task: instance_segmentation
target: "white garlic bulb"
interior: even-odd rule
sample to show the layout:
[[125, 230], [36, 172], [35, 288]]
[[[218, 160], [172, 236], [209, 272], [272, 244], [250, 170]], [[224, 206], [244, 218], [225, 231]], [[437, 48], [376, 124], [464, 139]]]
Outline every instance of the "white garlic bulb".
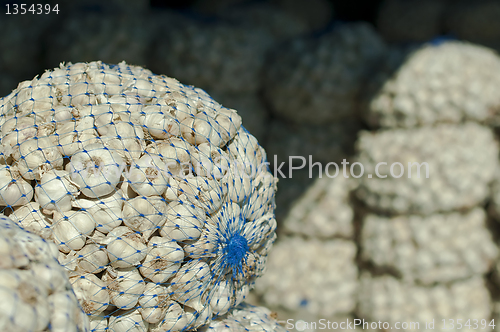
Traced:
[[85, 209], [88, 213], [92, 215], [96, 224], [96, 229], [101, 232], [106, 234], [113, 229], [117, 227], [122, 223], [123, 219], [122, 209], [125, 198], [124, 197], [121, 190], [116, 190], [111, 194], [95, 199], [79, 198], [74, 201], [72, 205], [76, 208]]
[[70, 175], [72, 180], [79, 186], [82, 193], [86, 196], [92, 198], [96, 198], [104, 196], [113, 192], [119, 183], [122, 171], [125, 164], [123, 159], [116, 152], [109, 150], [101, 144], [91, 144], [86, 146], [83, 150], [76, 152], [71, 158], [70, 167]]
[[55, 132], [57, 134], [51, 137], [53, 143], [58, 149], [61, 154], [67, 156], [71, 156], [78, 151], [82, 150], [86, 145], [95, 144], [99, 142], [96, 132], [93, 125], [93, 118], [89, 117], [84, 117], [76, 121], [66, 121], [60, 124], [59, 122]]
[[165, 163], [157, 156], [144, 155], [136, 162], [138, 163], [132, 165], [127, 177], [131, 187], [136, 193], [142, 196], [162, 195], [167, 188], [168, 183], [167, 174], [168, 171]]
[[68, 172], [61, 170], [50, 170], [43, 175], [39, 184], [35, 188], [35, 200], [39, 203], [42, 210], [48, 212], [56, 210], [61, 211], [67, 211], [71, 210], [72, 202], [79, 193], [78, 187], [70, 178]]
[[13, 153], [13, 157], [17, 162], [18, 168], [23, 178], [27, 180], [40, 180], [45, 172], [56, 169], [58, 170], [62, 169], [63, 163], [63, 156], [49, 138], [50, 137], [41, 137], [30, 139], [20, 143], [19, 146], [14, 147]]
[[81, 211], [68, 211], [62, 212], [54, 211], [53, 218], [53, 224], [56, 225], [63, 219], [70, 222], [79, 233], [83, 235], [90, 235], [94, 231], [95, 227], [95, 221], [92, 215], [87, 212], [79, 210]]
[[78, 256], [77, 259], [76, 264], [80, 270], [90, 273], [96, 274], [103, 271], [108, 264], [109, 263], [109, 259], [104, 247], [93, 243], [87, 243], [81, 250], [77, 252]]
[[146, 148], [146, 152], [150, 155], [158, 155], [164, 162], [167, 168], [166, 176], [179, 177], [184, 177], [185, 173], [189, 171], [191, 160], [191, 145], [184, 140], [176, 137], [172, 137], [167, 140], [154, 142]]
[[146, 257], [147, 249], [144, 238], [138, 233], [126, 226], [118, 226], [108, 233], [105, 240], [107, 253], [112, 266], [118, 268], [128, 268], [139, 264]]
[[169, 294], [168, 288], [162, 285], [153, 283], [147, 283], [144, 292], [139, 299], [139, 304], [140, 306], [139, 311], [142, 315], [143, 319], [149, 323], [156, 323], [164, 318], [167, 310], [172, 301], [168, 300]]
[[110, 316], [109, 321], [109, 331], [114, 332], [147, 332], [149, 324], [143, 320], [141, 315], [137, 309], [136, 310], [132, 310], [122, 314], [118, 316]]
[[156, 196], [146, 197], [140, 196], [131, 199], [125, 202], [123, 208], [123, 223], [134, 230], [141, 232], [146, 240], [167, 221], [167, 205], [164, 198]]
[[103, 281], [107, 284], [110, 300], [112, 304], [121, 309], [126, 310], [134, 308], [145, 289], [145, 283], [139, 272], [135, 267], [118, 270], [108, 267], [103, 277]]
[[167, 213], [167, 220], [160, 231], [160, 235], [172, 239], [179, 241], [190, 240], [196, 240], [201, 235], [202, 227], [207, 217], [203, 214], [202, 210], [187, 203], [183, 204], [179, 203], [173, 203], [168, 206]]
[[32, 233], [36, 234], [45, 239], [52, 239], [51, 221], [46, 215], [42, 214], [40, 208], [40, 204], [36, 202], [30, 202], [25, 205], [20, 206], [11, 214], [8, 216], [13, 220], [19, 222], [24, 229]]
[[147, 254], [145, 259], [139, 268], [140, 273], [146, 278], [156, 283], [165, 283], [174, 274], [180, 269], [184, 256], [184, 251], [177, 243], [177, 242], [167, 238], [154, 236], [150, 239]]
[[64, 218], [59, 218], [52, 226], [54, 242], [58, 244], [59, 248], [62, 252], [67, 253], [71, 250], [80, 250], [85, 244], [85, 237], [68, 219]]
[[87, 273], [83, 274], [78, 274], [69, 278], [73, 289], [85, 313], [95, 315], [99, 314], [108, 308], [110, 300], [108, 292], [106, 288], [106, 283], [93, 274]]
[[163, 304], [166, 308], [164, 318], [158, 322], [149, 325], [150, 332], [163, 332], [181, 330], [186, 327], [189, 323], [188, 316], [177, 302], [168, 300]]
[[22, 178], [20, 173], [18, 169], [14, 166], [0, 165], [0, 206], [17, 206], [26, 204], [32, 200], [33, 196], [33, 189], [29, 183]]

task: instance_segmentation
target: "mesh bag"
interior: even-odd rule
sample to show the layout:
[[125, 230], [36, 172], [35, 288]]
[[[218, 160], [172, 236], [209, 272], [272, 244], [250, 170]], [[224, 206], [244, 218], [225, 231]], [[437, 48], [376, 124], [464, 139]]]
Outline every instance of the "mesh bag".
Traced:
[[59, 248], [58, 260], [66, 269], [77, 297], [90, 319], [91, 329], [95, 331], [180, 331], [196, 329], [241, 303], [256, 279], [263, 273], [267, 255], [275, 238], [274, 199], [276, 180], [267, 170], [265, 152], [254, 137], [241, 126], [241, 119], [234, 110], [223, 107], [202, 90], [124, 63], [113, 65], [94, 62], [63, 65], [30, 81], [23, 82], [9, 95], [0, 100], [1, 150], [0, 204], [3, 212], [31, 232], [55, 243]]
[[46, 331], [76, 332], [89, 331], [89, 322], [82, 310], [72, 289], [65, 270], [56, 260], [58, 250], [54, 244], [24, 230], [16, 223], [3, 215], [0, 216], [0, 330], [5, 332]]

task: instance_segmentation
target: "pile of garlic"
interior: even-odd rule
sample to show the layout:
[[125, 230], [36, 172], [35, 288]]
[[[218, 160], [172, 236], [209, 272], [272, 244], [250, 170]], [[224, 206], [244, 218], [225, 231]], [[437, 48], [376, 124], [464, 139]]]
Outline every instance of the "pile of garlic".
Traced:
[[46, 241], [34, 234], [28, 233], [7, 217], [0, 215], [0, 264], [0, 331], [30, 332], [41, 331], [66, 332], [89, 331], [89, 322], [79, 305], [63, 267], [58, 264], [56, 259], [58, 251], [54, 244]]
[[125, 331], [132, 327], [139, 332], [194, 329], [211, 321], [212, 317], [222, 315], [243, 300], [256, 279], [263, 272], [268, 252], [275, 238], [274, 199], [276, 180], [265, 167], [266, 154], [255, 138], [241, 126], [241, 119], [235, 111], [221, 106], [202, 90], [124, 63], [110, 66], [99, 62], [62, 65], [30, 81], [23, 82], [8, 96], [0, 99], [1, 148], [0, 153], [4, 183], [0, 187], [1, 210], [28, 230], [54, 242], [59, 247], [59, 261], [67, 270], [76, 295], [91, 320], [91, 328]]

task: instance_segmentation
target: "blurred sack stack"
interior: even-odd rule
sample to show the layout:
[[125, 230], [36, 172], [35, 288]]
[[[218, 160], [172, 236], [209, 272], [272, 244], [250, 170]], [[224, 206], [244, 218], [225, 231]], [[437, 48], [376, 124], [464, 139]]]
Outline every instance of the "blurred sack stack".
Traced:
[[[485, 332], [492, 318], [500, 319], [500, 265], [498, 245], [500, 214], [500, 175], [498, 135], [500, 124], [500, 56], [500, 3], [493, 0], [384, 0], [373, 25], [367, 22], [332, 21], [333, 9], [330, 0], [307, 1], [307, 5], [291, 0], [250, 1], [238, 0], [199, 0], [188, 10], [152, 9], [148, 1], [92, 1], [68, 3], [65, 16], [11, 17], [1, 21], [0, 96], [7, 95], [20, 81], [33, 78], [43, 68], [57, 67], [59, 62], [101, 60], [106, 63], [126, 62], [151, 68], [153, 72], [177, 78], [180, 82], [203, 88], [222, 105], [238, 110], [244, 125], [265, 148], [272, 166], [280, 166], [287, 178], [280, 179], [276, 200], [279, 237], [267, 263], [267, 273], [257, 282], [252, 301], [279, 313], [278, 318], [311, 321], [361, 318], [368, 321], [415, 322], [448, 319], [486, 319]], [[318, 168], [298, 170], [289, 178], [288, 167], [302, 165], [299, 159], [290, 160], [288, 156], [301, 156], [324, 165], [330, 162], [357, 161], [365, 167], [363, 177], [344, 179], [341, 168], [336, 178], [319, 177]], [[271, 313], [242, 306], [212, 328], [223, 331], [236, 318], [254, 315], [265, 322]]]

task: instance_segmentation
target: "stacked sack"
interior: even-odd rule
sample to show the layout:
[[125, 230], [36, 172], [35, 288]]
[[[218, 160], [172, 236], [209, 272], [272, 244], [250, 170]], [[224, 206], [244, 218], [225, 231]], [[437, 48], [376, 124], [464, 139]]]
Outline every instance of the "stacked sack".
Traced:
[[[275, 239], [274, 197], [277, 182], [264, 165], [267, 155], [256, 139], [241, 124], [241, 118], [235, 110], [223, 107], [201, 89], [184, 85], [172, 78], [154, 74], [148, 70], [123, 63], [115, 65], [92, 62], [61, 65], [30, 81], [21, 82], [13, 92], [0, 100], [1, 147], [0, 152], [0, 210], [24, 228], [57, 246], [59, 262], [66, 270], [73, 289], [94, 330], [159, 332], [191, 330], [210, 324], [213, 320], [238, 322], [245, 317], [260, 317], [264, 325], [274, 322], [266, 318], [270, 313], [241, 307], [234, 313], [229, 312], [242, 303], [256, 279], [264, 273], [268, 253]], [[221, 330], [220, 322], [214, 329]]]
[[273, 116], [268, 133], [266, 148], [276, 168], [284, 162], [285, 179], [281, 179], [277, 198], [278, 204], [277, 216], [285, 215], [291, 202], [298, 197], [312, 180], [295, 171], [291, 179], [286, 169], [293, 164], [298, 167], [301, 162], [297, 159], [291, 161], [289, 156], [302, 156], [308, 160], [325, 163], [333, 161], [338, 162], [354, 153], [353, 143], [362, 125], [357, 114], [359, 92], [363, 81], [370, 70], [386, 52], [386, 47], [372, 27], [365, 23], [350, 23], [335, 27], [330, 31], [314, 36], [306, 36], [292, 40], [273, 52], [266, 65], [264, 76], [264, 96]]
[[89, 322], [87, 317], [80, 306], [64, 268], [57, 261], [58, 250], [55, 244], [25, 230], [17, 223], [0, 214], [0, 254], [2, 258], [0, 262], [0, 295], [1, 299], [0, 324], [0, 330], [5, 331], [31, 332], [38, 331], [69, 332], [80, 332], [89, 331]]
[[376, 33], [367, 23], [348, 23], [315, 37], [296, 38], [273, 53], [265, 70], [264, 83], [264, 95], [275, 118], [271, 125], [268, 140], [268, 150], [271, 155], [276, 155], [279, 163], [288, 161], [288, 156], [311, 156], [316, 161], [327, 162], [340, 159], [350, 154], [351, 146], [360, 127], [356, 114], [356, 102], [361, 84], [368, 71], [385, 53], [385, 46]]
[[233, 22], [215, 21], [205, 22], [186, 17], [178, 25], [168, 26], [154, 48], [150, 67], [155, 70], [178, 78], [187, 84], [191, 84], [204, 89], [225, 105], [240, 110], [247, 127], [259, 140], [263, 139], [266, 132], [267, 114], [258, 94], [261, 87], [261, 72], [265, 57], [274, 40], [272, 36], [266, 30], [246, 24], [238, 24]]
[[356, 186], [354, 179], [340, 176], [334, 179], [324, 177], [316, 179], [313, 185], [296, 201], [281, 225], [282, 232], [269, 257], [267, 272], [256, 284], [255, 292], [258, 302], [275, 310], [290, 323], [296, 324], [301, 320], [312, 322], [324, 318], [339, 320], [350, 318], [356, 304], [356, 296], [358, 289], [358, 269], [355, 261], [357, 249], [354, 239], [355, 233], [353, 220], [354, 212], [349, 202], [349, 194]]
[[[395, 56], [388, 58], [388, 62], [367, 86], [366, 104], [364, 118], [375, 131], [361, 133], [357, 142], [358, 160], [364, 167], [364, 173], [355, 192], [360, 208], [361, 227], [359, 236], [361, 272], [357, 315], [369, 321], [406, 322], [420, 322], [420, 328], [407, 326], [407, 330], [427, 330], [425, 323], [435, 320], [437, 328], [458, 329], [457, 320], [462, 318], [463, 330], [474, 330], [474, 318], [486, 330], [491, 330], [491, 301], [484, 277], [493, 267], [498, 255], [498, 249], [487, 226], [487, 216], [484, 207], [489, 195], [489, 186], [494, 178], [498, 167], [498, 145], [491, 129], [485, 126], [495, 115], [495, 110], [500, 104], [500, 98], [494, 89], [500, 76], [500, 58], [489, 49], [461, 42], [447, 42], [440, 44], [425, 44], [409, 52], [394, 51]], [[442, 319], [455, 321], [455, 327], [443, 324]]]
[[[52, 12], [47, 15], [32, 15], [30, 11], [25, 15], [6, 15], [6, 5], [3, 5], [2, 19], [0, 21], [0, 30], [2, 33], [2, 38], [0, 38], [0, 47], [2, 51], [0, 55], [0, 96], [4, 96], [16, 88], [18, 82], [34, 76], [39, 70], [41, 66], [42, 47], [41, 38], [46, 30], [58, 15]], [[10, 4], [10, 11], [14, 12], [14, 7]], [[31, 8], [27, 5], [27, 9]]]

